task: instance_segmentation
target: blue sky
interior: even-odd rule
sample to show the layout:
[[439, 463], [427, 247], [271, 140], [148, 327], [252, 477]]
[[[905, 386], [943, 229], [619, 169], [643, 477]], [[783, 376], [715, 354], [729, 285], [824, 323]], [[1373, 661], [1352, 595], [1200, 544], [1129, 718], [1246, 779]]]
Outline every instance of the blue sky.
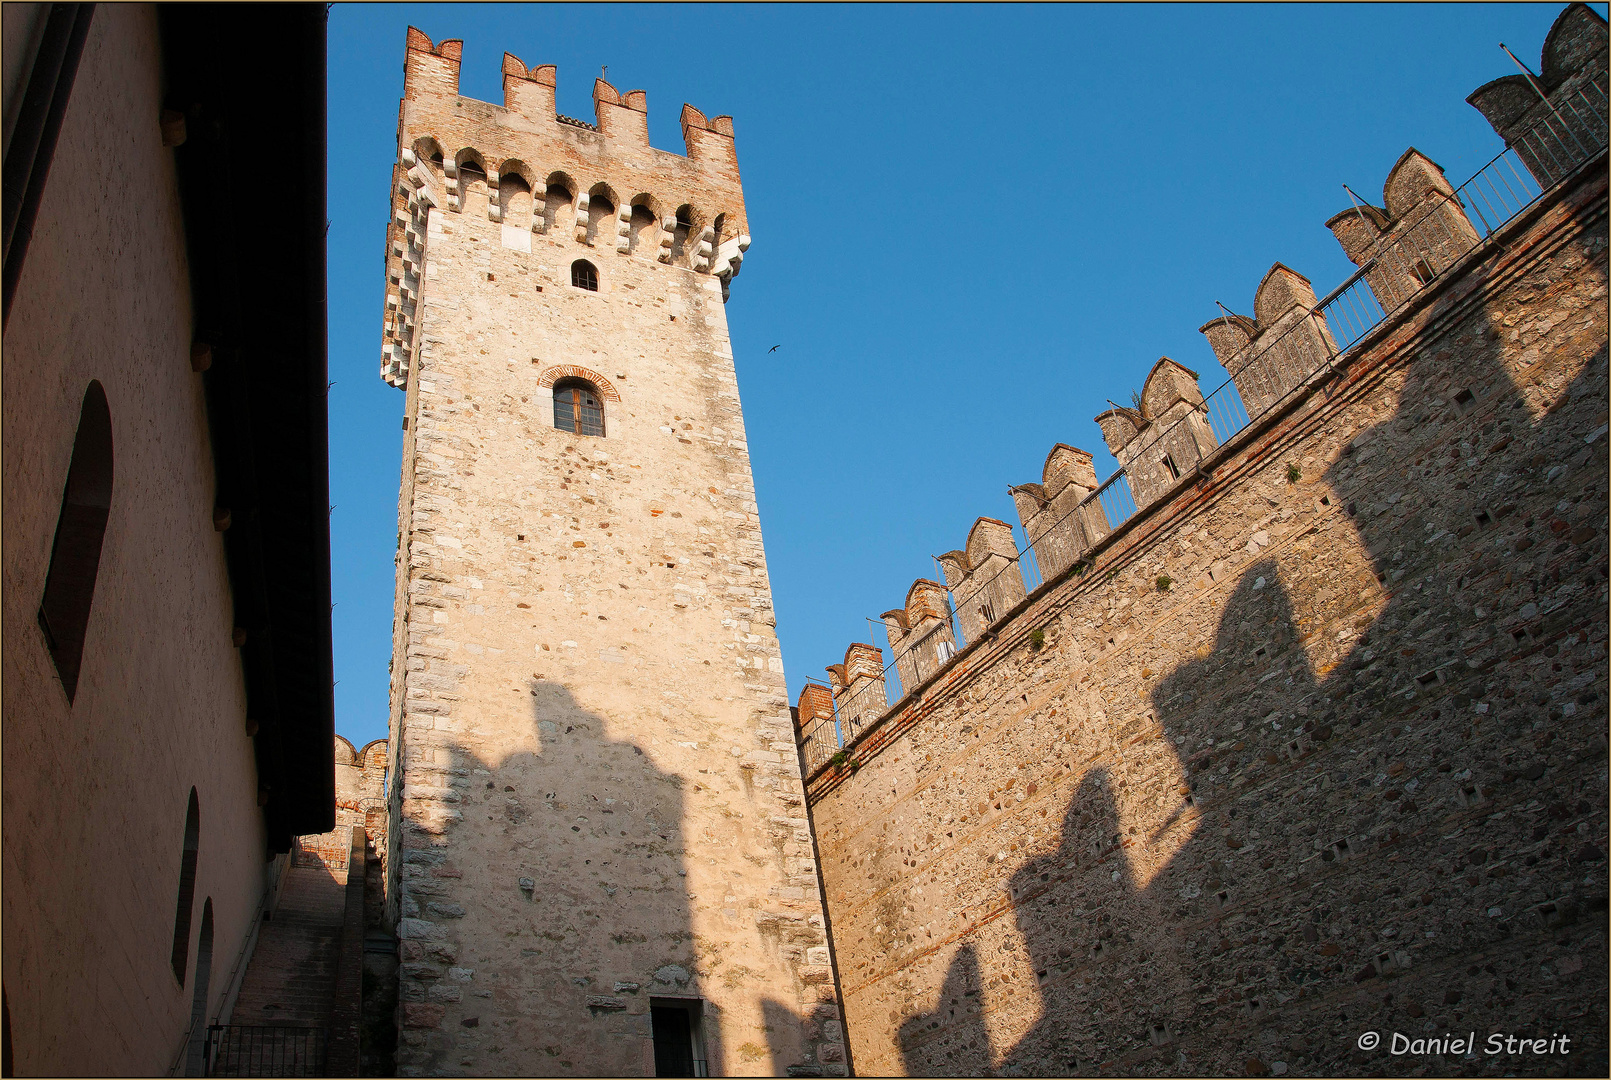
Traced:
[[385, 736], [403, 395], [379, 380], [384, 245], [406, 26], [465, 42], [461, 94], [501, 103], [501, 53], [558, 66], [558, 111], [591, 120], [591, 84], [604, 64], [616, 88], [647, 90], [651, 143], [681, 153], [680, 104], [734, 117], [753, 244], [727, 304], [790, 695], [870, 632], [866, 619], [901, 603], [913, 578], [937, 576], [930, 555], [960, 547], [980, 514], [1016, 522], [1007, 486], [1037, 480], [1046, 452], [1058, 440], [1095, 452], [1099, 476], [1114, 468], [1092, 419], [1111, 399], [1123, 402], [1164, 354], [1201, 373], [1205, 393], [1224, 379], [1197, 327], [1219, 314], [1215, 301], [1250, 315], [1253, 289], [1275, 260], [1306, 274], [1322, 296], [1353, 271], [1322, 222], [1349, 205], [1343, 182], [1377, 204], [1388, 169], [1412, 144], [1440, 164], [1457, 186], [1503, 148], [1465, 96], [1486, 81], [1515, 71], [1500, 40], [1532, 67], [1560, 5], [1162, 6], [555, 6], [337, 5], [329, 13], [330, 421], [337, 730], [358, 743]]

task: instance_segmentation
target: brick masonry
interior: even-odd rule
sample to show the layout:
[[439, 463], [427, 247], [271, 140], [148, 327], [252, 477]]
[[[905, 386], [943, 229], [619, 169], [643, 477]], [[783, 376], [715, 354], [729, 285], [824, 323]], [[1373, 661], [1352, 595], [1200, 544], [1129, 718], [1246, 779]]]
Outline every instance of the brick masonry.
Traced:
[[[375, 740], [359, 751], [338, 734], [333, 747], [337, 824], [332, 832], [297, 837], [274, 902], [260, 930], [228, 1022], [234, 1025], [312, 1027], [328, 1029], [327, 1076], [383, 1075], [392, 1041], [362, 1026], [363, 990], [366, 967], [395, 978], [396, 963], [377, 965], [366, 953], [366, 937], [383, 929], [383, 868], [387, 740]], [[368, 1066], [360, 1070], [360, 1051]], [[289, 1055], [291, 1039], [281, 1049]]]
[[281, 1025], [327, 1027], [331, 1022], [346, 912], [347, 870], [318, 865], [293, 864], [289, 867], [271, 918], [263, 924], [230, 1019], [231, 1024], [253, 1026]]
[[[730, 119], [682, 110], [687, 157], [648, 146], [642, 93], [595, 84], [596, 126], [554, 115], [554, 70], [506, 57], [503, 107], [457, 95], [459, 45], [409, 33], [400, 121], [382, 375], [406, 390], [392, 696], [387, 920], [396, 920], [401, 946], [399, 1074], [652, 1075], [651, 997], [702, 1001], [702, 1049], [712, 1074], [844, 1074], [845, 1054], [723, 302], [749, 242]], [[603, 398], [605, 438], [555, 429], [553, 384], [567, 375], [590, 380]], [[596, 292], [572, 285], [576, 260], [594, 268]]]
[[1505, 1055], [1411, 1060], [1358, 1049], [1361, 1032], [1571, 1034], [1576, 1058], [1548, 1060], [1546, 1071], [1606, 1068], [1607, 232], [1604, 152], [1585, 172], [1454, 266], [1352, 352], [1349, 362], [1255, 427], [1206, 477], [1177, 486], [1089, 551], [1092, 563], [1056, 577], [883, 718], [807, 784], [857, 1068], [872, 1074], [1219, 1074], [1500, 1073], [1541, 1067]]

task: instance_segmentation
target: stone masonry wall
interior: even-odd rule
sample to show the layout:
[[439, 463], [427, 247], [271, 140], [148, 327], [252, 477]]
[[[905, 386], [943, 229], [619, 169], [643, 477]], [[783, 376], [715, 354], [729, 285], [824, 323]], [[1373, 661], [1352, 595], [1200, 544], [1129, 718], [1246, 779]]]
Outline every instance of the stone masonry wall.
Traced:
[[[612, 233], [542, 224], [518, 199], [501, 213], [490, 183], [463, 171], [451, 186], [446, 166], [473, 148], [494, 183], [513, 158], [540, 182], [563, 167], [577, 194], [608, 180], [620, 204], [643, 192], [668, 211], [687, 201], [743, 225], [730, 122], [691, 129], [689, 160], [610, 131], [612, 104], [601, 103], [600, 132], [553, 117], [551, 71], [506, 60], [506, 108], [456, 97], [457, 43], [434, 46], [411, 32], [399, 151], [422, 150], [400, 169], [390, 260], [410, 316], [388, 307], [387, 341], [407, 389], [393, 680], [390, 897], [401, 940], [399, 1074], [653, 1075], [650, 998], [703, 1002], [702, 1050], [711, 1074], [844, 1074], [845, 1057], [725, 315], [724, 284], [737, 263], [651, 242], [623, 251]], [[604, 398], [606, 437], [580, 436], [554, 428], [553, 380], [580, 372]], [[582, 257], [597, 267], [597, 292], [572, 286], [571, 264]]]
[[[819, 768], [808, 784], [855, 1062], [867, 1074], [1195, 1074], [1604, 1071], [1606, 1039], [1607, 234], [1604, 152], [1581, 181], [1518, 219], [1365, 339], [1343, 367], [1266, 423], [1210, 475], [1132, 518], [1082, 566], [1053, 581], [849, 748], [849, 763]], [[1573, 1058], [1388, 1056], [1391, 1032], [1414, 1038], [1451, 1033], [1570, 1034]], [[1374, 1054], [1356, 1046], [1365, 1030], [1384, 1037]]]

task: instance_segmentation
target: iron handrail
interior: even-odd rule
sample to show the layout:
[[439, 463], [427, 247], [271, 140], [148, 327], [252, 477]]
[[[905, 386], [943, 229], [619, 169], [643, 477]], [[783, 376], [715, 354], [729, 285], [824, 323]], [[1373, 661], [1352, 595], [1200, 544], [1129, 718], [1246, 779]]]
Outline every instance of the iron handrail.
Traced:
[[222, 1077], [316, 1077], [326, 1075], [329, 1045], [329, 1031], [326, 1027], [286, 1025], [210, 1025], [207, 1032], [202, 1075]]

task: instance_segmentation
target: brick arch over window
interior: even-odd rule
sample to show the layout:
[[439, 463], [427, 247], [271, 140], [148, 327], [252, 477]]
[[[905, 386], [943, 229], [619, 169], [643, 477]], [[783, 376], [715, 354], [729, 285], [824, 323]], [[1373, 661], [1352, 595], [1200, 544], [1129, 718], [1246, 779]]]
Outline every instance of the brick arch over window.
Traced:
[[571, 365], [561, 365], [546, 368], [539, 377], [539, 385], [546, 388], [552, 388], [559, 380], [573, 378], [584, 380], [592, 384], [606, 401], [619, 403], [621, 398], [611, 383], [598, 373], [583, 367]]

